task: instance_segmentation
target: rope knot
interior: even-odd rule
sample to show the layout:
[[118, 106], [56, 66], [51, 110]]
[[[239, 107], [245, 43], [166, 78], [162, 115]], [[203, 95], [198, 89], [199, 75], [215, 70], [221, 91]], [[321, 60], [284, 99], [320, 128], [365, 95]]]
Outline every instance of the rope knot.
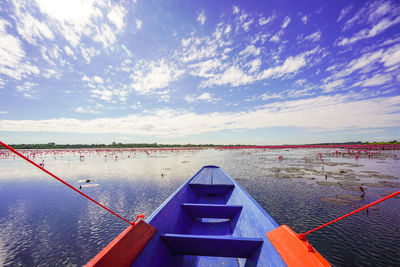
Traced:
[[139, 219], [144, 219], [145, 216], [143, 214], [139, 214], [139, 216], [138, 214], [136, 218], [132, 223], [131, 221], [131, 225], [136, 225], [139, 221]]

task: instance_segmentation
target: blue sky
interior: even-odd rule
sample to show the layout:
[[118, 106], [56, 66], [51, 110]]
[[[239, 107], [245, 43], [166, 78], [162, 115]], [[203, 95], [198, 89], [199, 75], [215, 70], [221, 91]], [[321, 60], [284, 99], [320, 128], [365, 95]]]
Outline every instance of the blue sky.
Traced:
[[124, 142], [251, 144], [293, 144], [327, 142], [391, 140], [400, 138], [400, 1], [149, 1], [33, 0], [29, 1], [17, 0], [0, 2], [0, 140], [11, 143], [97, 143]]

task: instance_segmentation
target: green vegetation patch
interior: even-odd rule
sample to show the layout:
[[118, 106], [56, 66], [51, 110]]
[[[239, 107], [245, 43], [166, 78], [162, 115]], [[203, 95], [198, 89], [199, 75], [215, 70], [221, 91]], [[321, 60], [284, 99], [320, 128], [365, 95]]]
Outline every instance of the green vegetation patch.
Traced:
[[340, 194], [336, 195], [336, 198], [341, 199], [346, 199], [352, 201], [363, 201], [364, 199], [364, 197], [360, 196], [349, 195], [343, 194]]
[[361, 192], [361, 190], [359, 186], [351, 185], [343, 185], [340, 187], [344, 190], [351, 191]]
[[400, 187], [400, 182], [388, 181], [381, 181], [377, 182], [387, 187]]
[[382, 184], [376, 183], [363, 183], [363, 186], [372, 187], [379, 188], [381, 188], [386, 187]]
[[322, 181], [318, 181], [317, 184], [325, 186], [339, 186], [342, 185], [338, 182]]

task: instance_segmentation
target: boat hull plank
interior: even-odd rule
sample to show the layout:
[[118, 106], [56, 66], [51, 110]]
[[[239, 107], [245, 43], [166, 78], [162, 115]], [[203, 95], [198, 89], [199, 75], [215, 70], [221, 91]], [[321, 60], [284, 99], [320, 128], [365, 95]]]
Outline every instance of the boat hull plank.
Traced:
[[238, 258], [249, 258], [254, 252], [263, 242], [263, 238], [242, 238], [222, 237], [211, 235], [190, 235], [168, 234], [164, 234], [160, 236], [166, 243], [170, 250], [175, 254], [193, 255], [204, 256], [231, 257]]
[[209, 168], [207, 169], [205, 169], [197, 174], [197, 175], [192, 178], [191, 184], [212, 184], [213, 173], [213, 169]]
[[231, 219], [240, 213], [242, 209], [242, 205], [233, 205], [227, 206], [229, 205], [207, 204], [185, 203], [181, 205], [192, 218], [214, 218], [227, 219]]
[[230, 177], [229, 177], [219, 168], [213, 168], [213, 173], [212, 184], [215, 185], [233, 185], [233, 183]]

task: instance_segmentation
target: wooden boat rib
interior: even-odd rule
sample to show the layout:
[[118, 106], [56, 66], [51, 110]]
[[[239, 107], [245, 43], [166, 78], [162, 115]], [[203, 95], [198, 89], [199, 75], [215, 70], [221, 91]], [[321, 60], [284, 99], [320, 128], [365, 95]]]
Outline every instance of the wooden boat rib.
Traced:
[[222, 169], [216, 166], [204, 166], [163, 203], [146, 221], [140, 221], [137, 225], [129, 227], [87, 264], [87, 266], [234, 266], [329, 266], [328, 262], [316, 251], [308, 251], [306, 244], [297, 238], [296, 234], [287, 227], [279, 227], [267, 212], [235, 181]]

